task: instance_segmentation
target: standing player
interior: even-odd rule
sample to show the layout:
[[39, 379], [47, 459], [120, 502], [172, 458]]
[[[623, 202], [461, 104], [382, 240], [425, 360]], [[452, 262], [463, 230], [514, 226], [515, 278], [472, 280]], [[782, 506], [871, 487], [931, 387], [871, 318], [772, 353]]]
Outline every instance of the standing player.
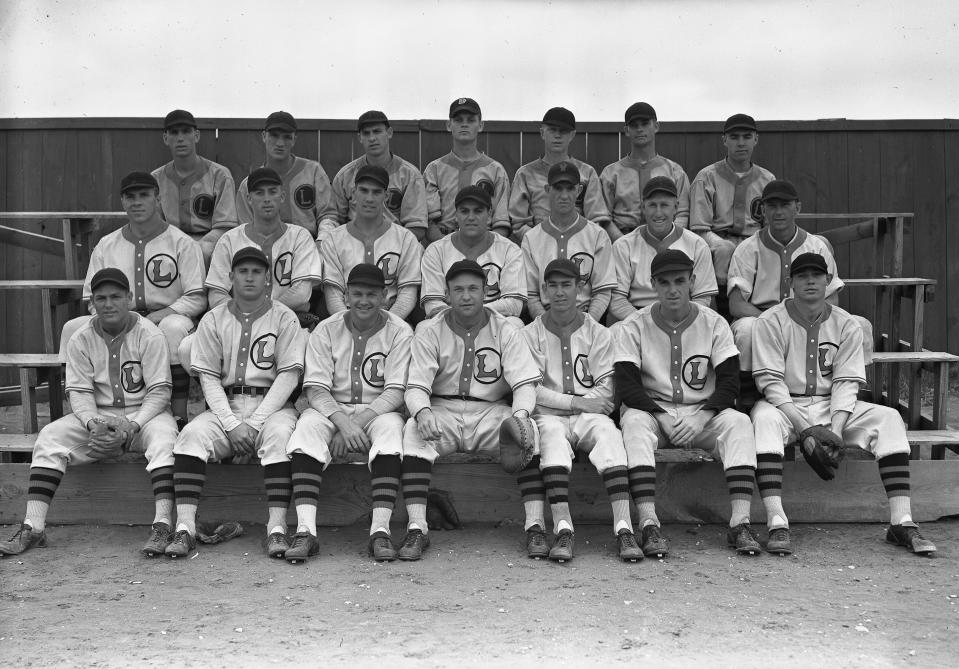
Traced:
[[613, 241], [620, 236], [618, 230], [610, 224], [611, 219], [605, 203], [597, 174], [592, 166], [569, 155], [569, 147], [576, 134], [576, 123], [574, 114], [566, 108], [556, 107], [548, 110], [543, 118], [540, 133], [544, 143], [544, 156], [522, 166], [517, 171], [510, 191], [509, 210], [513, 232], [520, 239], [530, 229], [549, 219], [551, 212], [550, 200], [547, 193], [548, 175], [551, 167], [561, 162], [573, 163], [582, 179], [575, 202], [576, 211], [606, 230]]
[[404, 320], [416, 306], [418, 286], [421, 282], [420, 266], [423, 249], [410, 229], [394, 223], [385, 209], [385, 201], [389, 198], [390, 176], [384, 168], [376, 165], [361, 165], [352, 175], [355, 181], [351, 197], [355, 212], [351, 221], [333, 231], [320, 248], [324, 263], [323, 285], [327, 309], [331, 315], [346, 309], [345, 299], [347, 279], [352, 268], [362, 262], [377, 265], [384, 274], [387, 288], [386, 308]]
[[761, 549], [749, 522], [756, 464], [756, 449], [749, 418], [735, 409], [739, 387], [739, 358], [729, 326], [718, 314], [689, 300], [694, 264], [682, 251], [668, 249], [657, 254], [650, 269], [660, 299], [614, 327], [616, 384], [624, 405], [620, 420], [628, 456], [630, 489], [639, 511], [644, 552], [665, 553], [666, 544], [659, 531], [659, 522], [655, 510], [655, 450], [660, 447], [703, 448], [715, 451], [723, 463], [731, 502], [728, 542], [741, 554], [758, 554]]
[[559, 258], [570, 259], [580, 268], [580, 281], [576, 306], [597, 321], [601, 319], [609, 304], [611, 290], [616, 284], [615, 269], [613, 265], [610, 240], [600, 227], [577, 212], [575, 203], [583, 187], [577, 167], [572, 162], [559, 162], [549, 169], [546, 191], [550, 207], [548, 218], [524, 235], [522, 245], [526, 267], [527, 286], [530, 315], [535, 318], [548, 309], [550, 299], [541, 293], [542, 272], [550, 261]]
[[799, 448], [807, 448], [806, 429], [824, 425], [838, 441], [858, 446], [874, 454], [890, 508], [890, 524], [885, 539], [918, 554], [935, 553], [936, 545], [923, 537], [911, 516], [909, 459], [910, 449], [903, 420], [895, 409], [856, 400], [859, 389], [866, 379], [862, 352], [862, 329], [849, 313], [826, 302], [827, 289], [832, 280], [826, 258], [817, 253], [802, 253], [790, 263], [790, 280], [793, 296], [767, 310], [757, 320], [753, 332], [754, 377], [765, 398], [757, 402], [752, 411], [758, 459], [757, 479], [767, 514], [768, 552], [784, 554], [792, 553], [787, 518], [781, 505], [783, 444], [800, 441]]
[[[297, 123], [292, 115], [284, 111], [278, 111], [268, 115], [261, 137], [266, 150], [266, 161], [263, 166], [276, 172], [282, 179], [284, 197], [278, 203], [280, 220], [303, 227], [314, 237], [321, 238], [335, 226], [330, 180], [326, 172], [318, 162], [294, 155], [292, 151], [296, 141]], [[254, 214], [249, 196], [250, 190], [248, 180], [244, 179], [237, 192], [236, 201], [239, 223], [248, 224], [253, 222]]]
[[369, 548], [371, 556], [378, 561], [392, 561], [398, 556], [390, 538], [390, 519], [402, 481], [405, 505], [426, 504], [426, 489], [408, 485], [406, 466], [414, 462], [403, 463], [402, 435], [405, 419], [401, 413], [413, 331], [402, 319], [384, 310], [386, 286], [382, 271], [374, 265], [362, 263], [351, 269], [347, 283], [347, 309], [323, 321], [308, 338], [304, 385], [310, 405], [300, 416], [287, 448], [292, 462], [293, 499], [297, 514], [297, 531], [285, 556], [291, 562], [304, 561], [318, 552], [316, 524], [317, 504], [322, 473], [331, 460], [351, 452], [368, 453], [373, 503]]
[[421, 242], [426, 239], [428, 211], [426, 193], [423, 177], [415, 166], [391, 152], [390, 146], [393, 130], [384, 112], [372, 110], [364, 113], [359, 117], [357, 125], [358, 139], [364, 150], [364, 155], [341, 168], [333, 180], [333, 199], [334, 207], [332, 224], [345, 224], [354, 220], [358, 214], [359, 204], [355, 190], [357, 173], [362, 167], [377, 166], [387, 172], [389, 181], [386, 187], [385, 207], [387, 219], [409, 230]]
[[191, 359], [193, 373], [199, 376], [208, 409], [188, 424], [179, 435], [174, 446], [174, 483], [177, 513], [176, 533], [164, 552], [171, 557], [184, 557], [191, 553], [196, 543], [196, 513], [206, 476], [206, 462], [236, 455], [256, 455], [263, 467], [269, 514], [267, 526], [267, 551], [270, 557], [282, 557], [288, 547], [286, 517], [292, 493], [290, 460], [286, 450], [298, 416], [289, 400], [303, 370], [305, 338], [294, 313], [283, 305], [270, 299], [267, 278], [272, 265], [262, 251], [252, 246], [236, 251], [231, 263], [232, 299], [215, 307], [203, 317], [197, 331]]
[[455, 200], [456, 231], [428, 246], [422, 254], [422, 294], [420, 301], [427, 317], [432, 317], [447, 306], [445, 273], [454, 262], [465, 259], [474, 260], [483, 267], [487, 279], [486, 307], [504, 316], [517, 318], [516, 326], [523, 326], [518, 319], [527, 300], [526, 273], [522, 250], [509, 240], [489, 231], [492, 203], [489, 193], [482, 187], [474, 185], [462, 188], [457, 194]]
[[[447, 290], [451, 308], [418, 325], [413, 340], [405, 401], [410, 415], [404, 430], [404, 471], [418, 483], [421, 494], [426, 496], [431, 476], [432, 464], [438, 456], [456, 452], [499, 453], [498, 437], [501, 424], [512, 415], [529, 417], [536, 404], [535, 385], [541, 377], [521, 331], [495, 312], [483, 306], [487, 275], [479, 264], [470, 259], [453, 263], [446, 275]], [[530, 557], [546, 557], [549, 552], [544, 531], [545, 493], [537, 456], [517, 476], [526, 514], [527, 550]], [[409, 530], [399, 553], [400, 559], [418, 559], [429, 543], [425, 499], [410, 514]], [[408, 467], [406, 460], [415, 458], [415, 466]]]
[[223, 233], [237, 225], [234, 179], [227, 168], [197, 154], [197, 144], [201, 136], [192, 113], [184, 110], [173, 110], [164, 119], [163, 143], [170, 149], [172, 161], [151, 172], [158, 183], [162, 218], [180, 229], [200, 244], [204, 260], [208, 264], [216, 243]]
[[666, 176], [673, 180], [678, 190], [678, 206], [675, 221], [678, 226], [687, 228], [689, 217], [689, 180], [684, 170], [678, 163], [657, 154], [655, 140], [660, 127], [654, 108], [646, 102], [639, 102], [630, 106], [625, 113], [625, 134], [630, 143], [630, 153], [620, 160], [605, 167], [600, 176], [603, 193], [615, 227], [623, 233], [629, 232], [642, 223], [642, 192], [647, 181], [656, 176]]
[[652, 259], [659, 251], [672, 248], [682, 251], [694, 260], [694, 279], [690, 294], [693, 301], [708, 307], [718, 291], [709, 251], [704, 241], [691, 232], [680, 227], [674, 223], [678, 200], [678, 191], [674, 182], [668, 177], [659, 176], [649, 179], [643, 188], [643, 216], [645, 223], [613, 243], [613, 256], [617, 280], [612, 292], [608, 319], [623, 320], [656, 300], [657, 294], [650, 273]]
[[536, 408], [534, 416], [540, 435], [541, 469], [551, 510], [555, 542], [549, 553], [550, 559], [566, 561], [573, 558], [574, 531], [568, 503], [569, 479], [574, 447], [586, 453], [602, 478], [612, 506], [614, 533], [617, 537], [620, 557], [628, 561], [642, 560], [643, 554], [636, 542], [632, 529], [626, 453], [622, 435], [608, 415], [614, 407], [612, 339], [609, 331], [577, 308], [576, 299], [580, 279], [578, 266], [568, 258], [549, 262], [544, 272], [544, 283], [552, 307], [523, 329], [524, 334], [543, 377], [536, 389]]
[[163, 335], [153, 323], [129, 311], [133, 297], [126, 274], [118, 268], [102, 268], [92, 276], [90, 283], [96, 315], [73, 334], [66, 346], [66, 389], [73, 412], [45, 426], [38, 435], [33, 451], [25, 518], [19, 529], [9, 540], [0, 542], [0, 555], [16, 555], [32, 547], [46, 545], [45, 523], [50, 504], [68, 466], [86, 464], [118, 455], [125, 450], [145, 453], [155, 500], [155, 515], [150, 538], [141, 550], [148, 555], [161, 554], [171, 534], [173, 503], [173, 446], [177, 432], [176, 423], [169, 411], [170, 379], [168, 348]]
[[693, 180], [690, 191], [690, 210], [689, 229], [698, 234], [706, 241], [712, 253], [717, 279], [720, 286], [726, 286], [729, 263], [737, 245], [760, 229], [762, 222], [762, 190], [776, 176], [750, 160], [758, 142], [758, 132], [754, 118], [745, 114], [735, 114], [726, 120], [723, 131], [722, 140], [726, 150], [726, 158], [702, 169]]
[[429, 163], [424, 171], [429, 223], [427, 238], [432, 243], [457, 229], [455, 199], [459, 191], [465, 187], [475, 185], [484, 189], [489, 195], [493, 203], [492, 230], [507, 237], [512, 233], [507, 207], [509, 196], [509, 181], [505, 168], [498, 162], [479, 151], [477, 147], [477, 136], [484, 129], [480, 107], [474, 99], [460, 98], [450, 104], [447, 129], [452, 135], [453, 145], [450, 153]]

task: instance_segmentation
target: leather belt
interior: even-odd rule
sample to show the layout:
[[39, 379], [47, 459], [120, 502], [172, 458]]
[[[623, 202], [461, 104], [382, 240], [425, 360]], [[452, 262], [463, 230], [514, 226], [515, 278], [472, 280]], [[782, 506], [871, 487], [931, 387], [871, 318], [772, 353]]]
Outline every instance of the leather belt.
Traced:
[[240, 385], [236, 385], [225, 388], [226, 393], [230, 396], [243, 395], [256, 397], [257, 396], [265, 396], [269, 390], [269, 388]]
[[479, 402], [487, 402], [489, 401], [469, 395], [436, 395], [434, 396], [440, 399], [453, 400], [475, 401]]

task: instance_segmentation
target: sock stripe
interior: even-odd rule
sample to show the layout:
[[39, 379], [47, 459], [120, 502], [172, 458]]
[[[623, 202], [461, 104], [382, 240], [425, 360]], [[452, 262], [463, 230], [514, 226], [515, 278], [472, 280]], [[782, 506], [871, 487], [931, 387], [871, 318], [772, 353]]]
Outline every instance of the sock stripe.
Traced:
[[174, 483], [174, 467], [161, 467], [151, 472], [151, 483], [154, 497], [156, 500], [163, 499], [174, 499], [175, 494]]
[[28, 501], [37, 501], [49, 503], [52, 499], [63, 477], [63, 473], [52, 469], [37, 467], [32, 467], [30, 471], [28, 487]]
[[727, 469], [725, 473], [730, 497], [733, 500], [747, 500], [752, 498], [754, 490], [755, 470], [751, 467], [740, 466]]
[[629, 489], [629, 493], [637, 505], [652, 503], [655, 497], [656, 487], [656, 474], [655, 467], [651, 466], [638, 466], [627, 469], [627, 477]]

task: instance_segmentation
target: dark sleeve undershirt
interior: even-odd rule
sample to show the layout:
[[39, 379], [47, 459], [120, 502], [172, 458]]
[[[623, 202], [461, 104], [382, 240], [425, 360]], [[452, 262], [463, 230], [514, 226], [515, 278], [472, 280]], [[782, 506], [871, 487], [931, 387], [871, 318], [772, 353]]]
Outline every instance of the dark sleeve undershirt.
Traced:
[[715, 369], [717, 377], [714, 391], [704, 404], [703, 409], [713, 410], [718, 413], [728, 408], [735, 408], [740, 392], [740, 377], [739, 356], [733, 356], [719, 364]]
[[665, 412], [647, 393], [642, 383], [641, 373], [635, 364], [627, 362], [615, 362], [614, 369], [617, 391], [622, 401], [625, 406], [650, 413], [661, 413]]

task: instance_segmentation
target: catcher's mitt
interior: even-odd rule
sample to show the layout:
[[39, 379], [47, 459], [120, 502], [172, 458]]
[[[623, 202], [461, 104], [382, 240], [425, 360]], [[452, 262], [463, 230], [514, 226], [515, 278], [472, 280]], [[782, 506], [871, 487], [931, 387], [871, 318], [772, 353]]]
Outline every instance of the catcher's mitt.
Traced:
[[113, 416], [99, 416], [94, 421], [94, 425], [90, 433], [91, 437], [89, 443], [94, 452], [104, 457], [115, 457], [121, 455], [127, 442], [133, 433], [133, 426], [126, 418]]
[[843, 440], [826, 426], [819, 425], [806, 428], [799, 436], [799, 446], [802, 453], [807, 462], [820, 478], [827, 481], [835, 478], [835, 471], [843, 456]]
[[431, 489], [428, 494], [427, 512], [426, 514], [429, 530], [451, 530], [460, 528], [460, 521], [449, 493], [445, 490]]
[[301, 327], [311, 332], [321, 320], [317, 315], [310, 312], [296, 312]]
[[196, 537], [199, 542], [207, 545], [221, 543], [242, 535], [244, 532], [242, 525], [236, 521], [228, 521], [214, 526], [215, 522], [209, 522], [197, 521], [196, 526], [197, 531]]
[[500, 461], [502, 467], [506, 472], [514, 474], [522, 470], [528, 465], [539, 450], [539, 434], [535, 422], [527, 417], [512, 416], [503, 421], [499, 433]]

